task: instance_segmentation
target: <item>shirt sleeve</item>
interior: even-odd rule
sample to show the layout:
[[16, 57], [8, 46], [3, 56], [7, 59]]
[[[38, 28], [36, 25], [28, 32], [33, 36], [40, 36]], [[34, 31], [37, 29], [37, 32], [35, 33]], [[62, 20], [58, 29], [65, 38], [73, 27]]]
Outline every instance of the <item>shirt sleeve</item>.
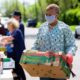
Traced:
[[21, 36], [20, 33], [21, 32], [17, 30], [11, 35], [14, 39], [14, 40], [17, 39], [15, 40], [19, 40]]
[[11, 35], [15, 40], [18, 36], [19, 36], [17, 31], [15, 32]]
[[66, 53], [71, 53], [69, 54], [75, 55], [75, 53], [77, 49], [74, 36], [72, 32], [69, 28], [68, 25], [65, 29], [64, 27], [64, 34], [63, 32], [64, 36], [64, 44]]
[[40, 38], [41, 34], [41, 28], [40, 28], [37, 34], [37, 38], [32, 48], [32, 49], [36, 50], [40, 50], [40, 46], [41, 36]]

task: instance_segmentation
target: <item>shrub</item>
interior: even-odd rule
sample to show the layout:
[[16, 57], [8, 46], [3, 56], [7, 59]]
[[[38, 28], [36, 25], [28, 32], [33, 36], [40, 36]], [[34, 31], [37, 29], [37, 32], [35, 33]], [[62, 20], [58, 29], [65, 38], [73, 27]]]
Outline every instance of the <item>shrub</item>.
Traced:
[[77, 9], [71, 9], [67, 11], [64, 13], [63, 12], [62, 20], [66, 23], [70, 25], [75, 25], [79, 24], [80, 20], [80, 8], [75, 8]]

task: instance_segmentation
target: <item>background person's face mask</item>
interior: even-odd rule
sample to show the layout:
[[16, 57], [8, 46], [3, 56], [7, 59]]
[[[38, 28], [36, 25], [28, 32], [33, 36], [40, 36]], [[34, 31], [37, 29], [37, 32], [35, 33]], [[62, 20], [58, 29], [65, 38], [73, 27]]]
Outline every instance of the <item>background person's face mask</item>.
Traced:
[[55, 16], [54, 15], [50, 16], [45, 15], [45, 17], [46, 21], [50, 24], [54, 22], [55, 18]]

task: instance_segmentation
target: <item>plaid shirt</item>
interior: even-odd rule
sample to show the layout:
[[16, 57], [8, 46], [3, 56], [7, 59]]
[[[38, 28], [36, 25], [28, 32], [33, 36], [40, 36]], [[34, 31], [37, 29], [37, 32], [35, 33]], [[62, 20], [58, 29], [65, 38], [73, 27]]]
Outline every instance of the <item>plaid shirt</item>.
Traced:
[[75, 54], [76, 49], [75, 40], [75, 39], [70, 29], [69, 30], [69, 26], [64, 23], [65, 22], [58, 21], [57, 25], [55, 26], [50, 30], [49, 29], [49, 24], [46, 22], [42, 24], [37, 35], [37, 39], [32, 49], [43, 51], [52, 51], [56, 53], [58, 52], [62, 52], [66, 54], [67, 53]]

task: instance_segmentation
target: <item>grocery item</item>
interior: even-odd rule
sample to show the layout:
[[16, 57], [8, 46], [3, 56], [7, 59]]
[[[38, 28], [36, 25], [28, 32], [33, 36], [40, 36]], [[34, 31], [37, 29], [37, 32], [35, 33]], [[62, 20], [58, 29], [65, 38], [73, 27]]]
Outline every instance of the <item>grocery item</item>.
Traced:
[[3, 69], [11, 69], [15, 68], [15, 61], [11, 58], [4, 58], [3, 61]]
[[35, 50], [29, 50], [27, 51], [23, 54], [21, 58], [20, 63], [24, 69], [25, 68], [27, 71], [27, 73], [28, 71], [31, 76], [40, 77], [44, 77], [59, 78], [69, 78], [70, 76], [71, 70], [63, 58], [66, 56], [64, 55], [59, 54], [61, 55], [58, 54], [60, 53], [48, 52], [50, 51], [43, 52]]

